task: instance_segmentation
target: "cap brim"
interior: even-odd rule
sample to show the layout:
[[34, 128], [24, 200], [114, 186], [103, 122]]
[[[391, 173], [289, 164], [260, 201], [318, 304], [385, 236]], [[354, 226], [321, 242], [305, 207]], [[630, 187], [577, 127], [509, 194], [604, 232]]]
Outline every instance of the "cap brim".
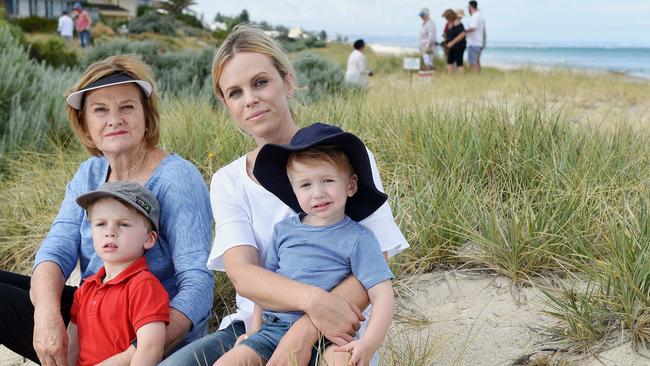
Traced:
[[143, 80], [122, 80], [124, 81], [119, 81], [95, 86], [83, 89], [73, 93], [68, 96], [66, 100], [67, 104], [73, 108], [81, 111], [83, 97], [85, 93], [94, 90], [102, 88], [124, 84], [129, 83], [135, 83], [142, 89], [145, 94], [147, 98], [151, 95], [153, 89], [152, 85], [148, 82]]
[[147, 212], [141, 207], [132, 203], [129, 197], [116, 192], [99, 190], [95, 190], [81, 195], [76, 198], [76, 201], [78, 205], [87, 210], [89, 206], [90, 206], [97, 201], [104, 198], [118, 198], [130, 206], [134, 208], [144, 215], [153, 225], [156, 232], [158, 232], [157, 224], [153, 220], [149, 219], [149, 213]]

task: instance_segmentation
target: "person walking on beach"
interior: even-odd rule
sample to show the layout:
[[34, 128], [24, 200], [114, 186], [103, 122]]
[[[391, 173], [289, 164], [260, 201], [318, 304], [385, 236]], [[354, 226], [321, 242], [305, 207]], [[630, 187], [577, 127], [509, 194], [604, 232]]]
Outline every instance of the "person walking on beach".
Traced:
[[364, 89], [368, 87], [368, 76], [372, 76], [372, 72], [369, 70], [366, 59], [363, 53], [365, 47], [365, 43], [363, 39], [359, 39], [354, 42], [353, 47], [354, 49], [348, 58], [345, 79], [346, 83], [352, 86]]
[[424, 63], [424, 70], [433, 70], [434, 66], [436, 39], [436, 32], [435, 25], [430, 17], [430, 13], [428, 8], [423, 8], [419, 14], [423, 22], [420, 32], [420, 50]]
[[447, 50], [447, 71], [450, 73], [457, 71], [462, 73], [464, 71], [463, 66], [463, 57], [466, 46], [466, 39], [465, 41], [466, 34], [465, 29], [458, 14], [453, 9], [447, 9], [443, 14], [448, 23], [448, 29], [446, 33], [446, 38], [444, 42], [444, 46]]
[[485, 23], [483, 18], [478, 9], [477, 1], [469, 1], [468, 8], [470, 15], [471, 15], [468, 28], [466, 30], [467, 35], [468, 61], [473, 72], [480, 73], [481, 69], [480, 58], [482, 51], [485, 47], [486, 38]]
[[58, 19], [58, 25], [57, 30], [61, 36], [68, 44], [73, 45], [73, 22], [65, 9], [61, 15]]
[[90, 29], [92, 25], [92, 19], [86, 10], [84, 10], [79, 2], [76, 2], [73, 7], [76, 15], [75, 20], [75, 27], [79, 38], [80, 46], [83, 48], [90, 46]]

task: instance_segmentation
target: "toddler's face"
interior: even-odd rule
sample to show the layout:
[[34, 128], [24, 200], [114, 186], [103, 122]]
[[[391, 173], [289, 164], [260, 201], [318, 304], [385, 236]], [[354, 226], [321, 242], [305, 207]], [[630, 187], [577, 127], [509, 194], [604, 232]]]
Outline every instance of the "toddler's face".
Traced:
[[104, 262], [118, 264], [131, 262], [141, 256], [145, 249], [150, 249], [156, 242], [156, 233], [148, 229], [148, 219], [113, 198], [105, 198], [97, 201], [93, 204], [89, 213], [92, 232], [93, 243], [95, 251]]
[[336, 223], [344, 217], [347, 198], [352, 196], [357, 190], [357, 177], [354, 173], [352, 176], [338, 170], [333, 166], [325, 162], [317, 161], [310, 162], [309, 165], [296, 161], [286, 171], [301, 208], [308, 215], [302, 220], [306, 224], [320, 226]]

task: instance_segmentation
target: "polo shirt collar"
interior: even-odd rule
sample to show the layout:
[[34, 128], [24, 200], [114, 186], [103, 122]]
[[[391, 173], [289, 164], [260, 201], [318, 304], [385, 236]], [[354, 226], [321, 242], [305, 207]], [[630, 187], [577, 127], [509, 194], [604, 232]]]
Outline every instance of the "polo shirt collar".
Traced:
[[142, 256], [139, 258], [130, 265], [116, 277], [106, 283], [102, 283], [103, 279], [106, 275], [106, 271], [104, 266], [101, 267], [97, 273], [87, 278], [84, 282], [95, 282], [97, 286], [117, 284], [123, 282], [127, 280], [133, 276], [144, 270], [148, 270], [147, 262], [145, 256]]

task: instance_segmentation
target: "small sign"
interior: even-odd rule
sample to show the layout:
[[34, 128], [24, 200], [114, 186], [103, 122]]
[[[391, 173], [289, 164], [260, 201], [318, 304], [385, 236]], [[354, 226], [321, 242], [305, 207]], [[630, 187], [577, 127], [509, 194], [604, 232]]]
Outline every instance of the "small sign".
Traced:
[[419, 70], [420, 68], [420, 58], [412, 57], [405, 57], [403, 60], [403, 68], [406, 70]]

